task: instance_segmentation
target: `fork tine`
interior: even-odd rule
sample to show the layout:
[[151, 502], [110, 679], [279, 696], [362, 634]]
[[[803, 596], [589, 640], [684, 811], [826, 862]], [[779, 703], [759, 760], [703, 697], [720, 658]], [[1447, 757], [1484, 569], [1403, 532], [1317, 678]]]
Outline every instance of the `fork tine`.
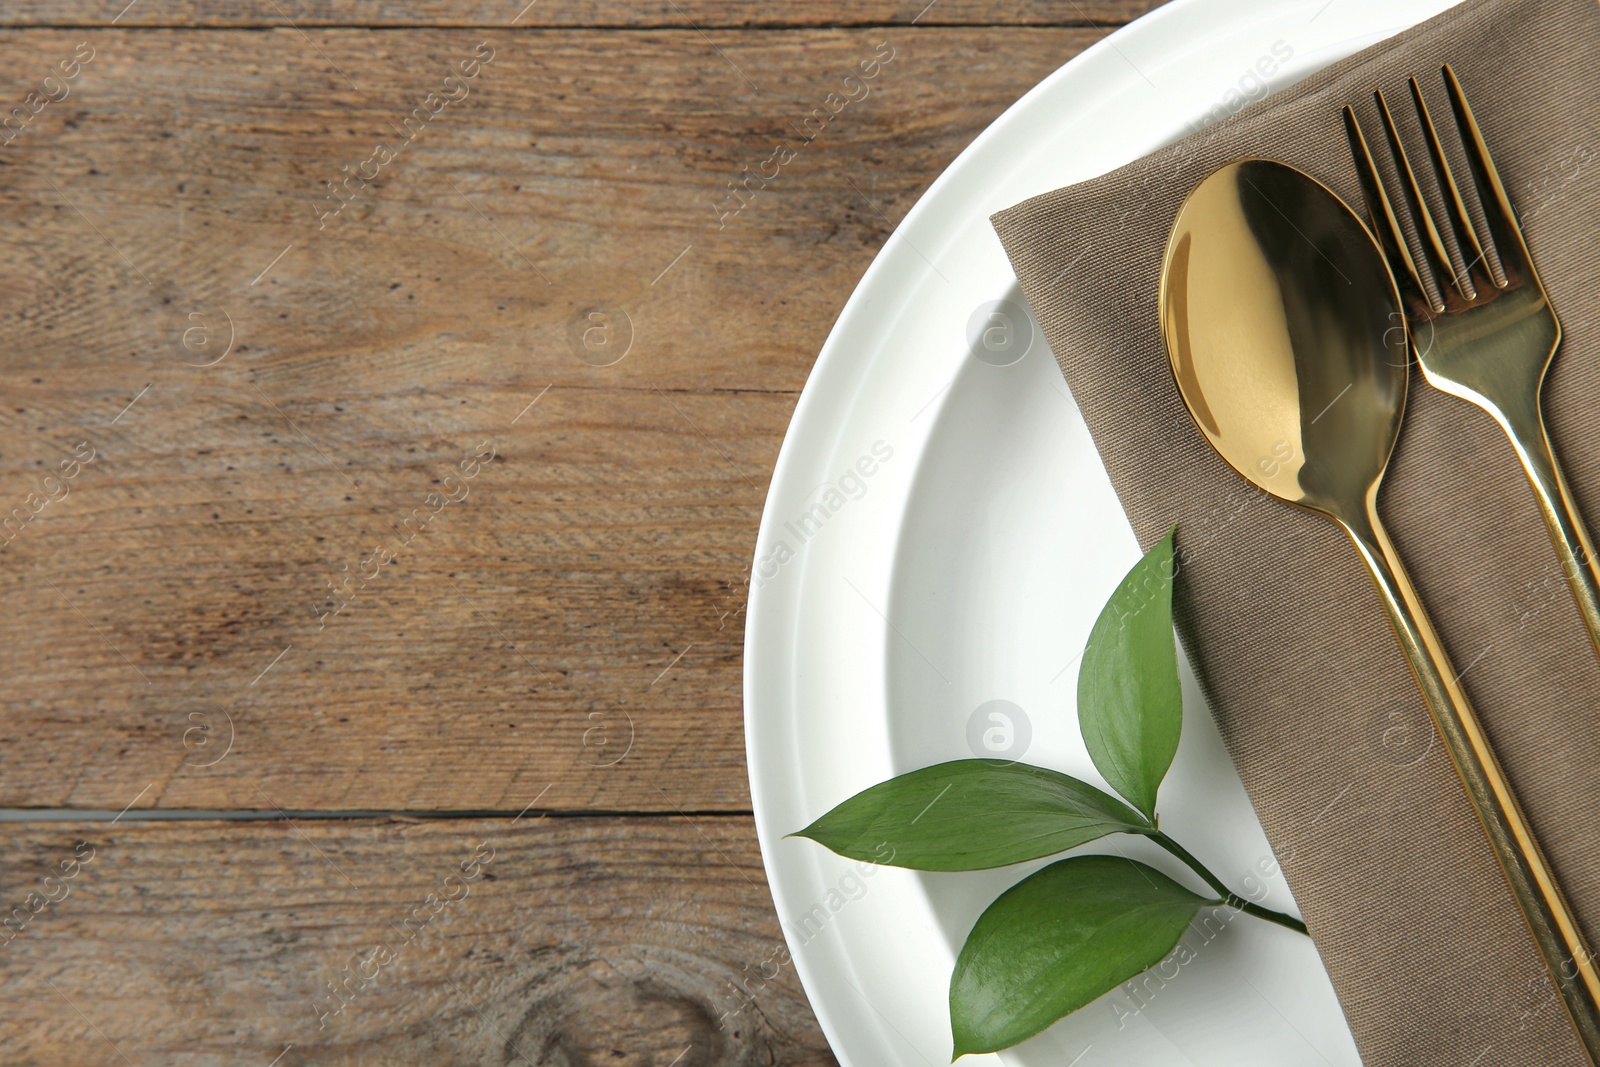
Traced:
[[1425, 249], [1433, 253], [1436, 279], [1440, 272], [1450, 278], [1453, 285], [1468, 300], [1475, 296], [1470, 291], [1470, 284], [1457, 274], [1421, 189], [1387, 102], [1381, 90], [1375, 90], [1375, 96], [1393, 153], [1401, 172], [1412, 209], [1425, 238]]
[[1537, 277], [1523, 234], [1480, 128], [1467, 101], [1458, 78], [1450, 65], [1446, 64], [1442, 69], [1458, 127], [1471, 165], [1502, 268], [1508, 268], [1511, 260], [1531, 277]]
[[[1448, 195], [1450, 212], [1453, 218], [1458, 239], [1464, 237], [1476, 255], [1466, 268], [1466, 283], [1470, 288], [1472, 270], [1475, 265], [1484, 264], [1482, 275], [1494, 281], [1488, 266], [1484, 246], [1471, 219], [1426, 102], [1416, 79], [1412, 77], [1409, 82], [1414, 102], [1425, 133], [1429, 151], [1441, 183]], [[1467, 293], [1469, 299], [1475, 298], [1476, 293]]]
[[1368, 205], [1374, 229], [1388, 261], [1396, 274], [1409, 280], [1415, 292], [1437, 312], [1444, 311], [1442, 302], [1437, 303], [1430, 298], [1391, 203], [1385, 190], [1375, 162], [1353, 108], [1345, 105], [1343, 112], [1357, 171]]

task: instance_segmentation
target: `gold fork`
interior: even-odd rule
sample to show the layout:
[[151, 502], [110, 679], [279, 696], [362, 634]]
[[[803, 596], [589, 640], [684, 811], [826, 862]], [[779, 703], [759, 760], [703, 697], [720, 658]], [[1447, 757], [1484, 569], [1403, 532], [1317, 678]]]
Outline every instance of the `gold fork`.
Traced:
[[[1381, 90], [1374, 93], [1403, 193], [1420, 238], [1421, 261], [1413, 257], [1391, 198], [1352, 107], [1344, 107], [1345, 121], [1377, 237], [1400, 284], [1412, 346], [1425, 377], [1432, 386], [1479, 406], [1505, 430], [1535, 491], [1538, 504], [1596, 651], [1600, 655], [1600, 561], [1553, 450], [1543, 420], [1540, 396], [1546, 373], [1561, 340], [1561, 329], [1536, 270], [1504, 186], [1455, 72], [1446, 64], [1442, 73], [1477, 199], [1489, 226], [1486, 235], [1475, 225], [1417, 80], [1409, 79], [1411, 95], [1449, 218], [1435, 221]], [[1454, 237], [1455, 260], [1443, 236]]]

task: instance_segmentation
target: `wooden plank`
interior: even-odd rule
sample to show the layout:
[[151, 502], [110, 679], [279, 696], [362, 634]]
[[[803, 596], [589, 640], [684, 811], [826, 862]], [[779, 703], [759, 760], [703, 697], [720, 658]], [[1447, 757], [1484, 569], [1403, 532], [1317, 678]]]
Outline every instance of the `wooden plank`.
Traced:
[[[1091, 30], [939, 29], [899, 36], [871, 95], [836, 117], [800, 159], [719, 233], [711, 206], [720, 189], [884, 37], [874, 31], [744, 34], [728, 57], [771, 88], [757, 97], [696, 33], [498, 35], [475, 88], [320, 232], [311, 208], [319, 180], [367, 157], [386, 126], [484, 38], [466, 33], [283, 32], [229, 35], [226, 48], [192, 34], [100, 31], [67, 99], [44, 108], [0, 160], [9, 256], [0, 269], [0, 603], [7, 615], [6, 685], [0, 695], [0, 806], [517, 811], [546, 789], [541, 807], [643, 811], [746, 810], [739, 694], [744, 588], [767, 478], [799, 388], [830, 323], [889, 227], [963, 145], [1026, 87], [1099, 35]], [[30, 85], [85, 37], [39, 30], [0, 42], [0, 68]], [[583, 318], [594, 307], [626, 309], [634, 346], [612, 366], [625, 321]], [[599, 328], [610, 346], [584, 347], [584, 331]], [[63, 480], [79, 446], [95, 455]]]
[[940, 25], [1112, 25], [1126, 22], [1157, 6], [1156, 0], [934, 0], [873, 0], [853, 3], [846, 0], [793, 0], [781, 5], [715, 0], [580, 0], [557, 3], [552, 0], [391, 0], [376, 4], [366, 0], [255, 0], [218, 4], [204, 0], [106, 0], [11, 0], [0, 13], [0, 26], [265, 27], [297, 26], [448, 27], [679, 28], [693, 24], [704, 29], [897, 24]]
[[0, 1046], [10, 1067], [272, 1064], [603, 1064], [629, 1067], [833, 1064], [788, 960], [749, 819], [526, 819], [479, 820], [13, 824], [0, 827], [0, 897], [15, 929], [0, 930]]
[[[702, 390], [799, 388], [828, 327], [877, 246], [947, 163], [1012, 101], [1104, 32], [1078, 29], [944, 29], [895, 34], [875, 30], [724, 34], [720, 41], [691, 32], [385, 33], [351, 30], [210, 35], [114, 32], [17, 34], [0, 43], [0, 100], [23, 101], [49, 84], [69, 95], [40, 109], [0, 152], [0, 202], [13, 255], [0, 271], [0, 342], [17, 355], [3, 373], [57, 389], [63, 343], [120, 372], [105, 389], [211, 359], [229, 321], [240, 357], [330, 379], [343, 366], [342, 386], [362, 387], [366, 373], [389, 373], [397, 389], [454, 371], [456, 379]], [[584, 347], [586, 311], [611, 308], [615, 330]], [[52, 75], [83, 46], [94, 51], [72, 82]], [[763, 186], [761, 173], [780, 143], [797, 155]], [[630, 335], [634, 346], [615, 366], [603, 366]], [[875, 70], [868, 82], [844, 80], [864, 63]], [[494, 55], [466, 81], [458, 66]]]
[[[542, 807], [644, 810], [747, 808], [739, 698], [743, 592], [766, 479], [794, 398], [784, 394], [711, 395], [556, 387], [517, 419], [538, 389], [467, 388], [391, 396], [305, 397], [289, 378], [262, 379], [258, 396], [247, 373], [223, 368], [201, 395], [152, 390], [113, 427], [117, 405], [103, 406], [69, 436], [92, 440], [97, 455], [6, 547], [9, 657], [0, 740], [0, 805], [121, 808], [148, 784], [138, 807], [519, 810], [546, 789]], [[6, 498], [20, 500], [40, 475], [22, 468], [0, 479]], [[469, 479], [458, 468], [487, 440], [496, 456]], [[396, 552], [390, 564], [373, 557], [379, 545]]]

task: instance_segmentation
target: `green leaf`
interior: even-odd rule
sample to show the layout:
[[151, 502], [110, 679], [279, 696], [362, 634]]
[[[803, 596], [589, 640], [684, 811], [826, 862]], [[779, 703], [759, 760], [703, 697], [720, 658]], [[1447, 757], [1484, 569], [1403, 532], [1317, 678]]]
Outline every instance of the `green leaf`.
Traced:
[[1047, 856], [1117, 832], [1149, 833], [1151, 824], [1117, 798], [1063, 773], [1021, 764], [971, 759], [943, 763], [902, 775], [857, 794], [794, 835], [809, 838], [848, 858], [929, 871], [960, 871], [992, 868]]
[[978, 919], [959, 955], [951, 981], [950, 1004], [955, 1056], [1000, 1050], [1019, 1043], [1157, 963], [1171, 952], [1201, 907], [1214, 903], [1193, 893], [1152, 868], [1131, 860], [1107, 856], [1082, 856], [1059, 861], [1026, 878], [996, 899]]
[[1177, 672], [1171, 608], [1173, 537], [1172, 531], [1126, 575], [1100, 614], [1089, 636], [1079, 673], [1078, 706], [1081, 733], [1096, 768], [1116, 790], [1149, 818], [1154, 818], [1157, 792], [1176, 752], [1182, 725], [1181, 691]]

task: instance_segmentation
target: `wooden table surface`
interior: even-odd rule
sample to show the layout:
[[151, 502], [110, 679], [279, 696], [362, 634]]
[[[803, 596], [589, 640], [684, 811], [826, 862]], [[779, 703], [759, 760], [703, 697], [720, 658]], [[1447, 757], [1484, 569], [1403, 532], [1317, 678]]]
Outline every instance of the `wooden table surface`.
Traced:
[[[1140, 0], [792, 0], [788, 3], [558, 0], [11, 0], [0, 9], [0, 213], [0, 546], [4, 681], [0, 730], [0, 1062], [9, 1065], [796, 1065], [834, 1062], [791, 968], [759, 977], [782, 943], [753, 832], [740, 721], [745, 585], [768, 478], [800, 388], [835, 316], [891, 229], [959, 150], [1030, 86], [1148, 5]], [[893, 56], [774, 180], [729, 192], [875, 54]]]

